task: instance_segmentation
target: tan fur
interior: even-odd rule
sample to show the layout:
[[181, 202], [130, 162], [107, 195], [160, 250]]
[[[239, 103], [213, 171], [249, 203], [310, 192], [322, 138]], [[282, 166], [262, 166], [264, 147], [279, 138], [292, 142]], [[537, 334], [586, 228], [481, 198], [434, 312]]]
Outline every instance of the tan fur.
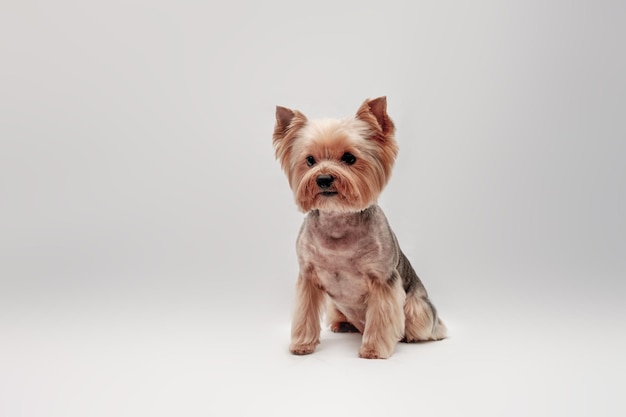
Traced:
[[298, 355], [312, 353], [319, 342], [321, 314], [326, 303], [328, 324], [333, 332], [359, 331], [363, 334], [359, 356], [365, 358], [389, 358], [398, 341], [438, 340], [446, 336], [446, 329], [438, 317], [424, 287], [402, 252], [383, 212], [375, 203], [389, 179], [398, 150], [394, 135], [395, 128], [386, 111], [386, 97], [363, 102], [353, 118], [309, 121], [302, 113], [282, 107], [276, 107], [276, 124], [273, 138], [276, 154], [287, 176], [299, 209], [307, 214], [297, 240], [297, 250], [300, 273], [297, 284], [290, 351]]
[[294, 316], [291, 336], [292, 340], [290, 351], [294, 354], [302, 355], [312, 353], [319, 342], [319, 337], [321, 329], [320, 323], [321, 315], [323, 308], [324, 294], [320, 287], [315, 284], [315, 279], [311, 276], [301, 276], [298, 280], [296, 287], [296, 307], [294, 311]]
[[404, 332], [405, 317], [402, 308], [405, 296], [398, 278], [392, 286], [377, 280], [372, 280], [367, 300], [367, 310], [362, 345], [359, 351], [359, 356], [366, 359], [386, 358], [390, 357], [397, 342], [401, 339]]
[[307, 121], [307, 119], [302, 113], [282, 107], [276, 106], [276, 122], [273, 137], [273, 142], [275, 149], [276, 158], [280, 161], [281, 165], [286, 172], [289, 168], [288, 163], [291, 157], [291, 149], [294, 143], [294, 138]]
[[325, 316], [326, 318], [326, 322], [330, 329], [334, 332], [342, 332], [342, 325], [349, 322], [347, 318], [334, 304], [330, 298], [327, 298], [326, 307], [326, 312]]
[[[388, 181], [391, 171], [381, 162], [380, 156], [394, 151], [382, 151], [387, 148], [395, 148], [395, 142], [392, 137], [384, 144], [374, 141], [363, 141], [363, 135], [377, 135], [367, 123], [356, 119], [345, 119], [343, 120], [327, 120], [305, 126], [298, 131], [299, 138], [291, 147], [291, 158], [288, 178], [295, 195], [297, 204], [302, 211], [307, 212], [315, 207], [340, 211], [365, 209], [374, 202]], [[337, 180], [335, 186], [342, 201], [338, 204], [331, 200], [319, 199], [317, 185], [314, 179], [322, 172], [333, 175]], [[359, 161], [355, 167], [347, 167], [336, 163], [346, 151], [355, 155]], [[311, 169], [305, 162], [305, 158], [310, 155], [321, 162]], [[321, 204], [328, 204], [324, 208]]]
[[404, 306], [404, 313], [406, 320], [404, 336], [406, 342], [412, 342], [434, 340], [440, 340], [447, 337], [447, 330], [443, 322], [437, 317], [433, 317], [432, 311], [425, 299], [414, 293], [406, 299]]

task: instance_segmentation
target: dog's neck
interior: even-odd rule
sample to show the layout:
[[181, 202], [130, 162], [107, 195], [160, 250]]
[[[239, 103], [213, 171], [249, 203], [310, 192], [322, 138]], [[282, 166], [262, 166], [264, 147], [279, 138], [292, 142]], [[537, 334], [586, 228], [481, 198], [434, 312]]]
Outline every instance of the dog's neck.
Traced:
[[309, 218], [314, 228], [321, 234], [334, 239], [340, 239], [355, 234], [359, 234], [367, 229], [367, 225], [371, 219], [376, 208], [375, 204], [363, 210], [355, 212], [326, 211], [322, 210], [314, 210], [309, 213]]

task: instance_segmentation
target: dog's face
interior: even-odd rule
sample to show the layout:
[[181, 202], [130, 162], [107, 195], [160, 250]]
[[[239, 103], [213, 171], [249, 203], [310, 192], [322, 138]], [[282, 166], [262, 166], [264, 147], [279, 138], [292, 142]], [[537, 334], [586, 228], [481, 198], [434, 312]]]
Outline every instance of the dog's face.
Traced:
[[276, 122], [273, 138], [277, 158], [280, 162], [287, 176], [297, 204], [302, 211], [319, 210], [347, 212], [363, 210], [375, 202], [389, 179], [398, 149], [394, 136], [395, 127], [386, 112], [386, 97], [380, 97], [363, 103], [353, 118], [339, 119], [308, 120], [302, 113], [282, 107], [276, 107]]

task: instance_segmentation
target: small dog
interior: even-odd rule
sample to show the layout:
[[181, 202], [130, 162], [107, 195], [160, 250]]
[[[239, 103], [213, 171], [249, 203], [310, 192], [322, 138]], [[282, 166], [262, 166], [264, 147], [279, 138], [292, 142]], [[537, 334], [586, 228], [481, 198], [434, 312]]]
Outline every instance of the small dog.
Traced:
[[297, 355], [311, 354], [320, 340], [320, 320], [326, 303], [326, 318], [333, 332], [359, 332], [363, 335], [359, 355], [363, 358], [389, 358], [398, 341], [412, 342], [444, 339], [448, 332], [428, 297], [426, 290], [403, 252], [382, 210], [375, 202], [388, 181], [398, 150], [394, 135], [395, 127], [386, 110], [386, 96], [364, 101], [353, 118], [309, 120], [300, 112], [277, 106], [273, 142], [276, 156], [285, 172], [299, 208], [307, 214], [297, 239], [297, 253], [300, 271], [296, 286], [295, 309], [292, 326], [290, 352]]

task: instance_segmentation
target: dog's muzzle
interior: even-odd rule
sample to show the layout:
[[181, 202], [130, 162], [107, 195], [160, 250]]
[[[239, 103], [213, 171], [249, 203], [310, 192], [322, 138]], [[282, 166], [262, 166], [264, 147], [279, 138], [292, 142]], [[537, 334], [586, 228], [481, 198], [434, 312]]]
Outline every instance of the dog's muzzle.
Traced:
[[324, 190], [328, 190], [331, 186], [334, 180], [334, 177], [330, 175], [324, 174], [325, 175], [320, 175], [316, 177], [316, 182], [320, 189]]

